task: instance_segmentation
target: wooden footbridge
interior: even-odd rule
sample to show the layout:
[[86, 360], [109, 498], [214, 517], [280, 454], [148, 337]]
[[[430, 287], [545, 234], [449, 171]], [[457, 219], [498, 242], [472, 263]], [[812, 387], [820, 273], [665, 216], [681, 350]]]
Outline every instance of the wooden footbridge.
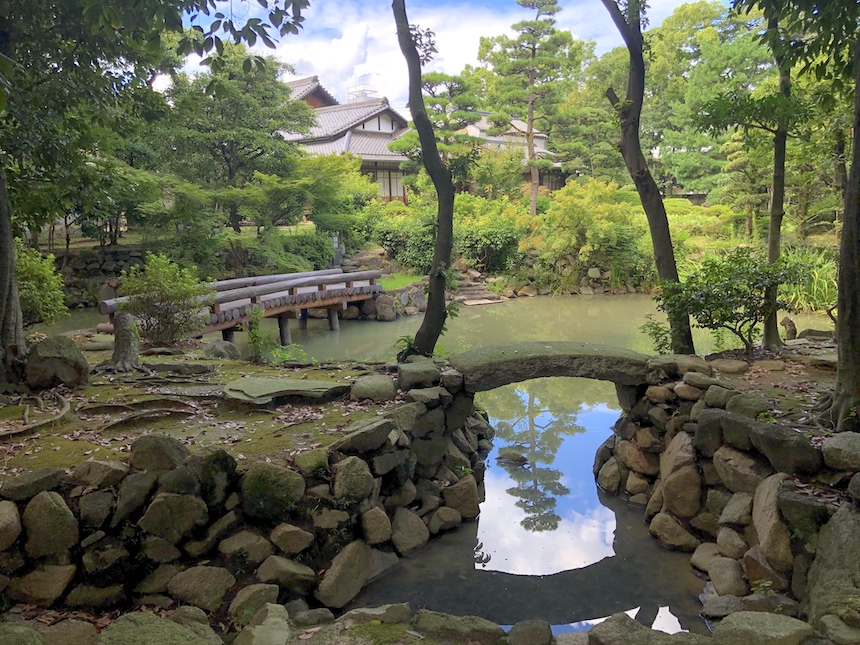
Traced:
[[[327, 309], [327, 319], [331, 330], [339, 330], [338, 312], [346, 308], [348, 304], [370, 299], [383, 290], [377, 283], [381, 275], [381, 271], [367, 271], [344, 273], [340, 268], [318, 271], [233, 279], [209, 283], [210, 287], [215, 291], [215, 297], [209, 308], [207, 325], [196, 334], [200, 335], [220, 330], [224, 339], [232, 342], [236, 326], [250, 323], [252, 310], [262, 308], [264, 318], [278, 317], [281, 344], [287, 345], [292, 343], [289, 325], [289, 318], [297, 318], [299, 329], [306, 329], [309, 309]], [[99, 310], [112, 320], [125, 298], [100, 301]]]

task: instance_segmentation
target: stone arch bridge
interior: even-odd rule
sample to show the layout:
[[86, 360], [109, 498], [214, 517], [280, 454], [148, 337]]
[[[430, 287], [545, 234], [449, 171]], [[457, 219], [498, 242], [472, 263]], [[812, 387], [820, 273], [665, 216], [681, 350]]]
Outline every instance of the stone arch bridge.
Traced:
[[677, 371], [677, 357], [661, 357], [653, 358], [637, 352], [607, 345], [579, 342], [548, 341], [544, 342], [523, 342], [477, 348], [454, 355], [451, 360], [451, 366], [463, 374], [465, 390], [472, 394], [531, 379], [558, 376], [588, 378], [614, 382], [621, 407], [628, 410], [635, 402], [640, 389], [648, 383], [648, 375], [652, 370]]

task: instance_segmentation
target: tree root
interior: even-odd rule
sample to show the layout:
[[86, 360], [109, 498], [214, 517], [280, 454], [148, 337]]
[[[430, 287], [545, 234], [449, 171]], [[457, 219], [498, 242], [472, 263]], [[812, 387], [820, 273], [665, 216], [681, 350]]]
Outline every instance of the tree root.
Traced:
[[30, 424], [29, 417], [30, 406], [25, 407], [23, 416], [25, 425], [19, 428], [7, 431], [0, 432], [0, 438], [32, 432], [40, 428], [54, 424], [64, 419], [71, 412], [71, 405], [69, 400], [57, 393], [56, 395], [60, 403], [60, 410], [56, 416]]
[[138, 371], [147, 376], [152, 376], [156, 373], [140, 364], [136, 364], [128, 363], [123, 361], [119, 362], [108, 361], [97, 366], [93, 370], [93, 375], [116, 374], [129, 374]]
[[814, 408], [818, 415], [818, 420], [828, 428], [836, 432], [860, 432], [860, 397], [853, 397], [842, 394], [829, 394]]

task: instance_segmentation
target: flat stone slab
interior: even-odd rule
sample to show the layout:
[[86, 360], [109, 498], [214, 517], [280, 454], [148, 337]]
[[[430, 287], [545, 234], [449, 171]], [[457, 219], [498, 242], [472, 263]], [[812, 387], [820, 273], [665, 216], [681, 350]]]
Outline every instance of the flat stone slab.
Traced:
[[648, 370], [648, 356], [613, 346], [590, 343], [552, 341], [548, 342], [525, 342], [479, 348], [452, 356], [451, 366], [464, 375], [466, 391], [472, 393], [490, 390], [505, 385], [536, 378], [562, 376], [591, 378], [613, 382], [620, 385], [637, 386], [645, 384]]
[[226, 384], [223, 389], [223, 395], [228, 402], [233, 402], [265, 406], [285, 402], [291, 399], [311, 399], [326, 401], [342, 396], [349, 391], [351, 385], [333, 381], [323, 381], [250, 377], [236, 380]]
[[483, 298], [481, 299], [468, 299], [461, 302], [466, 306], [474, 306], [494, 304], [498, 304], [504, 301], [500, 299], [489, 299]]

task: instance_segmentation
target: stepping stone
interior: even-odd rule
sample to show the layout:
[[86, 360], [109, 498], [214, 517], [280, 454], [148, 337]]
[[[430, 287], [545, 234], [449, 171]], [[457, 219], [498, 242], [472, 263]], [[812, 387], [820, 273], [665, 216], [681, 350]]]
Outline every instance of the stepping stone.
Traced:
[[334, 381], [324, 381], [251, 377], [239, 379], [226, 384], [223, 390], [223, 394], [228, 403], [250, 404], [257, 406], [279, 405], [292, 399], [313, 399], [317, 401], [328, 401], [346, 394], [350, 390], [350, 385]]

